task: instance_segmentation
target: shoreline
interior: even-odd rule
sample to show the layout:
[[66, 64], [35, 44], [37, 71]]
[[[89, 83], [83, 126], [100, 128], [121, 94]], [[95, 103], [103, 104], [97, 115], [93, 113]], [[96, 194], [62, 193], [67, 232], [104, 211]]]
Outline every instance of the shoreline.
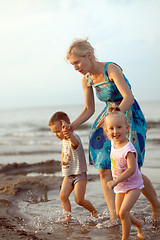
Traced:
[[[55, 232], [51, 234], [49, 233], [37, 232], [29, 230], [29, 231], [21, 229], [21, 225], [24, 218], [18, 210], [18, 203], [22, 202], [22, 201], [35, 204], [41, 202], [47, 202], [48, 200], [47, 194], [50, 190], [59, 189], [62, 181], [63, 177], [53, 176], [56, 172], [61, 170], [60, 162], [52, 160], [35, 164], [26, 164], [28, 163], [16, 164], [17, 163], [4, 165], [0, 167], [0, 225], [0, 239], [10, 240], [12, 235], [12, 240], [17, 240], [21, 239], [28, 240], [48, 240], [59, 239], [63, 239], [62, 235], [55, 231]], [[88, 175], [88, 182], [96, 179], [100, 176], [96, 175]], [[27, 176], [28, 173], [35, 173], [40, 175], [32, 176]], [[49, 176], [44, 176], [43, 173], [49, 174]]]

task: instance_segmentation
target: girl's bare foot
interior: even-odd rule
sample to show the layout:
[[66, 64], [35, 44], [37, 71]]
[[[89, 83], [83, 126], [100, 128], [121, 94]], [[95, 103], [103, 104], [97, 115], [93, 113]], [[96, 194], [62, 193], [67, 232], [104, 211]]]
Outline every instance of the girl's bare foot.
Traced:
[[146, 240], [145, 235], [143, 231], [144, 221], [143, 220], [139, 220], [139, 223], [137, 227], [138, 232], [137, 237], [140, 239], [145, 240], [145, 238]]

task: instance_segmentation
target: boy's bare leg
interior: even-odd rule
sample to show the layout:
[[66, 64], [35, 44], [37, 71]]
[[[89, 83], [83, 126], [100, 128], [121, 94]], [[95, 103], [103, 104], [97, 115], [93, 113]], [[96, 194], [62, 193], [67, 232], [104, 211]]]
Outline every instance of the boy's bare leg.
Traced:
[[142, 174], [144, 185], [145, 186], [142, 190], [142, 192], [144, 195], [148, 200], [149, 201], [152, 208], [152, 215], [155, 220], [160, 220], [160, 203], [157, 196], [156, 192], [150, 180], [149, 179], [149, 178]]
[[91, 214], [92, 217], [96, 217], [98, 216], [98, 212], [97, 211], [94, 207], [90, 201], [85, 199], [86, 186], [87, 182], [84, 178], [83, 180], [79, 180], [74, 186], [74, 190], [75, 198], [76, 203], [81, 206], [88, 210]]
[[69, 199], [69, 197], [71, 193], [73, 190], [73, 186], [71, 186], [71, 184], [69, 182], [68, 177], [64, 177], [61, 188], [60, 197], [62, 206], [65, 212], [65, 219], [63, 220], [58, 221], [61, 222], [68, 222], [72, 220], [71, 217], [71, 205]]
[[99, 169], [99, 171], [101, 183], [102, 188], [105, 199], [110, 213], [110, 217], [113, 219], [117, 219], [117, 217], [115, 211], [115, 195], [113, 190], [111, 190], [108, 188], [106, 183], [111, 180], [112, 180], [112, 176], [111, 171], [110, 169]]

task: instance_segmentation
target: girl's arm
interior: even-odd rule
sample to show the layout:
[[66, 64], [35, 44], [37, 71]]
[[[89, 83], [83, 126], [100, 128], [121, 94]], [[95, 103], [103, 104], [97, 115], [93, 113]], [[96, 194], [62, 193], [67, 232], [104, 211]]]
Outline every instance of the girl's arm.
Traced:
[[84, 109], [78, 117], [72, 122], [70, 128], [71, 126], [72, 131], [73, 131], [83, 123], [85, 122], [94, 114], [95, 108], [94, 95], [92, 87], [90, 85], [87, 80], [85, 76], [83, 76], [82, 80], [82, 84], [84, 95], [85, 104]]
[[136, 169], [136, 158], [135, 153], [131, 152], [130, 151], [127, 155], [127, 166], [128, 166], [127, 170], [123, 172], [120, 176], [115, 179], [115, 180], [107, 182], [107, 186], [111, 189], [112, 189], [119, 183], [123, 181], [124, 181], [130, 177], [135, 173]]
[[121, 110], [121, 111], [125, 113], [133, 104], [134, 102], [134, 98], [132, 93], [128, 85], [125, 80], [124, 80], [122, 71], [119, 67], [112, 63], [111, 62], [108, 66], [107, 72], [108, 72], [109, 79], [115, 83], [117, 87], [123, 98], [123, 99], [119, 106]]

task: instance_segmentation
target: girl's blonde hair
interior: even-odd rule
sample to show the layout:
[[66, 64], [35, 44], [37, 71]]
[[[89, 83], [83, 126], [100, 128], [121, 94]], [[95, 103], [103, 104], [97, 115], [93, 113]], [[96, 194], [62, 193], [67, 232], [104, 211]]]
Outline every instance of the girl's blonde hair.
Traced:
[[128, 136], [126, 137], [129, 137], [130, 126], [126, 115], [122, 112], [121, 111], [119, 107], [119, 106], [114, 103], [108, 108], [107, 113], [105, 119], [104, 126], [106, 130], [107, 126], [106, 120], [108, 116], [112, 116], [116, 115], [119, 116], [119, 117], [124, 119], [125, 123], [128, 128]]
[[67, 51], [66, 58], [68, 61], [69, 59], [72, 54], [80, 57], [85, 57], [88, 52], [90, 52], [93, 60], [96, 60], [95, 53], [95, 51], [91, 44], [88, 42], [88, 38], [84, 39], [75, 39], [69, 47]]

